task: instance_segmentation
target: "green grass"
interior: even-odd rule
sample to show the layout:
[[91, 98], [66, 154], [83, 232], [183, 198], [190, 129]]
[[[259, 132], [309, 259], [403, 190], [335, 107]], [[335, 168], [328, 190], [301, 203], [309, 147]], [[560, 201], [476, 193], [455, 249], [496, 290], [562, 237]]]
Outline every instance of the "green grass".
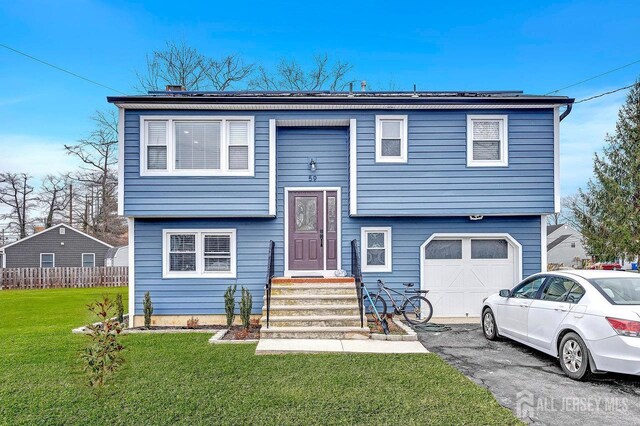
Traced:
[[85, 306], [103, 294], [125, 293], [127, 289], [64, 289], [56, 290], [0, 291], [0, 424], [184, 424], [188, 425], [213, 424], [517, 424], [514, 415], [498, 404], [489, 392], [477, 386], [434, 355], [369, 355], [365, 354], [254, 356], [255, 345], [208, 345], [206, 334], [158, 335], [137, 335], [123, 336], [126, 363], [102, 390], [89, 388], [77, 355], [87, 340], [86, 336], [71, 335], [70, 329], [92, 320]]

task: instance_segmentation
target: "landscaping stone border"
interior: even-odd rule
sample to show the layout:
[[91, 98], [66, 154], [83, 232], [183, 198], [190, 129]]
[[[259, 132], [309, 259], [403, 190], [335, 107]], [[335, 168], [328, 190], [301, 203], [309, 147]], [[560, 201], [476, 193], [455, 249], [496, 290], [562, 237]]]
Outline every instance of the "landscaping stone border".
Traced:
[[399, 320], [395, 318], [392, 319], [393, 323], [403, 330], [407, 334], [401, 335], [395, 334], [384, 335], [386, 334], [376, 334], [372, 333], [370, 336], [372, 340], [400, 341], [418, 341], [417, 333], [412, 329], [408, 326], [403, 323]]
[[260, 341], [258, 339], [236, 340], [223, 340], [224, 336], [229, 332], [229, 328], [220, 330], [211, 337], [208, 342], [211, 344], [235, 344], [256, 343]]

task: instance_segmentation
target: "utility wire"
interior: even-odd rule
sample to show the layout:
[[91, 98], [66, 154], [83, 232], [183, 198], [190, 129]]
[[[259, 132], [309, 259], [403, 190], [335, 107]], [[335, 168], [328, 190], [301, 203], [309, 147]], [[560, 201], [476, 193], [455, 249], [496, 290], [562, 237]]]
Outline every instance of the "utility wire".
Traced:
[[0, 43], [0, 47], [2, 47], [33, 60], [63, 72], [93, 84], [110, 90], [118, 93], [126, 96], [126, 93], [113, 88], [70, 71], [45, 61], [13, 48], [4, 44]]
[[630, 85], [613, 90], [596, 95], [575, 101], [574, 104], [585, 102], [598, 98], [611, 94], [627, 89], [628, 89], [636, 85], [638, 83], [635, 83]]
[[565, 87], [547, 93], [544, 95], [548, 95], [559, 92], [568, 88], [570, 88], [606, 75], [635, 64], [640, 63], [640, 59], [635, 61], [627, 64], [611, 70], [605, 72], [588, 78]]

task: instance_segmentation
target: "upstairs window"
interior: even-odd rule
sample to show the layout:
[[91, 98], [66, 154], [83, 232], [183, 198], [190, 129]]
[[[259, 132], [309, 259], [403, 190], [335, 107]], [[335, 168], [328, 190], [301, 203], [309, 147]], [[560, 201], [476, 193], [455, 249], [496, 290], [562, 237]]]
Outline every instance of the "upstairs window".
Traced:
[[163, 274], [164, 278], [176, 278], [180, 277], [199, 278], [213, 277], [218, 278], [235, 278], [236, 272], [236, 233], [234, 229], [213, 229], [209, 230], [164, 230]]
[[407, 116], [376, 116], [376, 162], [383, 163], [387, 162], [394, 163], [407, 163], [407, 158], [408, 146]]
[[253, 176], [253, 159], [254, 143], [252, 118], [231, 117], [227, 118], [193, 117], [141, 117], [141, 175], [166, 175], [211, 176], [220, 175]]
[[508, 119], [506, 115], [469, 115], [467, 118], [467, 167], [508, 167]]

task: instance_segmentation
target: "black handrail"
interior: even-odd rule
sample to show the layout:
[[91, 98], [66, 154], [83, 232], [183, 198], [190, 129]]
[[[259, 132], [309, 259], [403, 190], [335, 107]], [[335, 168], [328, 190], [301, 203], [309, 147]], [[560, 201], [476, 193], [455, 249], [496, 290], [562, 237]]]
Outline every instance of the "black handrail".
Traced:
[[272, 281], [275, 273], [274, 270], [274, 254], [275, 242], [271, 239], [269, 243], [268, 260], [268, 266], [265, 289], [266, 301], [266, 328], [269, 328], [270, 308]]
[[363, 292], [363, 284], [361, 268], [360, 263], [360, 257], [358, 247], [358, 243], [355, 239], [351, 241], [351, 276], [355, 279], [355, 283], [358, 300], [359, 312], [360, 314], [361, 328], [364, 327], [364, 318], [363, 311], [364, 307]]

